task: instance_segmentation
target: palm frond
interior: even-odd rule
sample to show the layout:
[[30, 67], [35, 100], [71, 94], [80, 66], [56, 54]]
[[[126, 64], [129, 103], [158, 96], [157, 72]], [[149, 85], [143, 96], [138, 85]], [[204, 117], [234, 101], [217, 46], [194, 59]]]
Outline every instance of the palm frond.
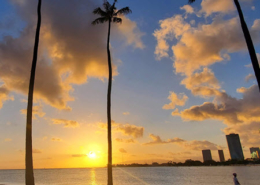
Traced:
[[190, 4], [196, 1], [197, 0], [189, 0], [188, 3]]
[[107, 11], [109, 11], [111, 7], [111, 4], [107, 1], [106, 0], [103, 4], [104, 9]]
[[116, 15], [125, 15], [133, 12], [131, 10], [129, 7], [125, 7], [121, 9], [116, 12]]
[[102, 24], [103, 23], [107, 21], [108, 21], [107, 17], [100, 17], [96, 19], [92, 22], [92, 25]]
[[99, 7], [95, 9], [94, 9], [93, 13], [96, 14], [101, 15], [103, 17], [107, 16], [107, 13], [104, 11]]
[[113, 22], [116, 23], [122, 23], [122, 19], [117, 17], [113, 17]]

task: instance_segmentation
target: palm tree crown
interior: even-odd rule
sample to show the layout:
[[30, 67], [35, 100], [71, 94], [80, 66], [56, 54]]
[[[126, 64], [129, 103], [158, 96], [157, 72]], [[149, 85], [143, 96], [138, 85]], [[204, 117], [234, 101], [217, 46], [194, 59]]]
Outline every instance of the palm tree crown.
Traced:
[[195, 0], [190, 0], [188, 1], [191, 5], [191, 3], [195, 2]]
[[100, 24], [109, 21], [116, 23], [122, 23], [122, 19], [117, 16], [124, 15], [128, 14], [132, 12], [129, 8], [130, 7], [125, 7], [119, 10], [116, 9], [115, 4], [118, 1], [116, 0], [115, 0], [112, 6], [108, 1], [105, 1], [103, 4], [103, 6], [105, 10], [103, 10], [99, 7], [95, 9], [94, 9], [93, 13], [102, 16], [96, 19], [92, 22], [93, 25]]

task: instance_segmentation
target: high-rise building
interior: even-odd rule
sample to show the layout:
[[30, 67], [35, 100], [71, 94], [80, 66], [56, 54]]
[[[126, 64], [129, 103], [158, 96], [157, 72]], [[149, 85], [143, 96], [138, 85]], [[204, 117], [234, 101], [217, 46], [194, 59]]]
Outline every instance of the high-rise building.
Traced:
[[204, 163], [206, 161], [212, 160], [212, 158], [211, 151], [209, 150], [202, 150], [203, 159]]
[[230, 154], [232, 160], [244, 160], [244, 157], [242, 147], [240, 141], [239, 135], [237, 134], [228, 134], [230, 135], [226, 135], [227, 142]]
[[256, 147], [254, 147], [250, 148], [251, 159], [252, 158], [258, 158], [259, 160], [260, 150], [260, 149]]
[[224, 154], [223, 150], [218, 150], [218, 151], [220, 162], [225, 162]]

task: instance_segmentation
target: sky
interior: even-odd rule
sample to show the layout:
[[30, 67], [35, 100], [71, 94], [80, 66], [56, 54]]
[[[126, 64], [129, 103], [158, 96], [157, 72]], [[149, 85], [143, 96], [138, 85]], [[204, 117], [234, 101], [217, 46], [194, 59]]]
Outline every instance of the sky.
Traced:
[[[183, 162], [187, 159], [202, 160], [201, 150], [210, 148], [214, 160], [219, 161], [217, 150], [224, 149], [225, 159], [230, 159], [225, 134], [239, 133], [245, 157], [250, 157], [249, 147], [260, 147], [260, 96], [253, 70], [236, 9], [232, 0], [198, 0], [190, 6], [184, 1], [168, 0], [164, 2], [156, 0], [131, 1], [119, 0], [115, 7], [119, 9], [128, 5], [133, 13], [122, 17], [122, 24], [112, 24], [110, 48], [113, 61], [112, 119], [113, 164], [124, 163]], [[107, 162], [106, 101], [108, 69], [106, 47], [108, 23], [94, 26], [90, 24], [97, 16], [91, 13], [97, 7], [102, 7], [103, 0], [43, 0], [42, 9], [42, 23], [35, 86], [33, 118], [33, 152], [34, 168], [64, 168], [105, 167]], [[1, 0], [0, 5], [0, 152], [0, 169], [25, 169], [25, 134], [27, 97], [36, 23], [37, 19], [36, 14], [37, 1], [21, 0]], [[239, 0], [258, 56], [260, 60], [260, 0]]]

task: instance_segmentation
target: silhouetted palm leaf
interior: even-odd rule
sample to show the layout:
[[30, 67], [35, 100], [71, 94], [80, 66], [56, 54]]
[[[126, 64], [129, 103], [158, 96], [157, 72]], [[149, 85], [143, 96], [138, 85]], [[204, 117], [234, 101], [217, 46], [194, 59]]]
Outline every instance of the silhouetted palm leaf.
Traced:
[[125, 15], [131, 13], [132, 13], [132, 12], [129, 7], [124, 7], [126, 8], [123, 8], [117, 11], [116, 14], [117, 15]]
[[104, 11], [99, 7], [95, 9], [94, 8], [93, 14], [101, 15], [103, 17], [107, 16], [107, 13]]
[[103, 6], [106, 11], [109, 11], [111, 8], [111, 4], [107, 1], [103, 3]]
[[191, 3], [195, 2], [195, 0], [190, 0], [188, 1], [191, 5]]
[[114, 17], [113, 20], [114, 23], [122, 23], [122, 19], [117, 17]]
[[107, 21], [108, 21], [107, 17], [102, 17], [95, 19], [92, 23], [92, 25], [101, 24]]

